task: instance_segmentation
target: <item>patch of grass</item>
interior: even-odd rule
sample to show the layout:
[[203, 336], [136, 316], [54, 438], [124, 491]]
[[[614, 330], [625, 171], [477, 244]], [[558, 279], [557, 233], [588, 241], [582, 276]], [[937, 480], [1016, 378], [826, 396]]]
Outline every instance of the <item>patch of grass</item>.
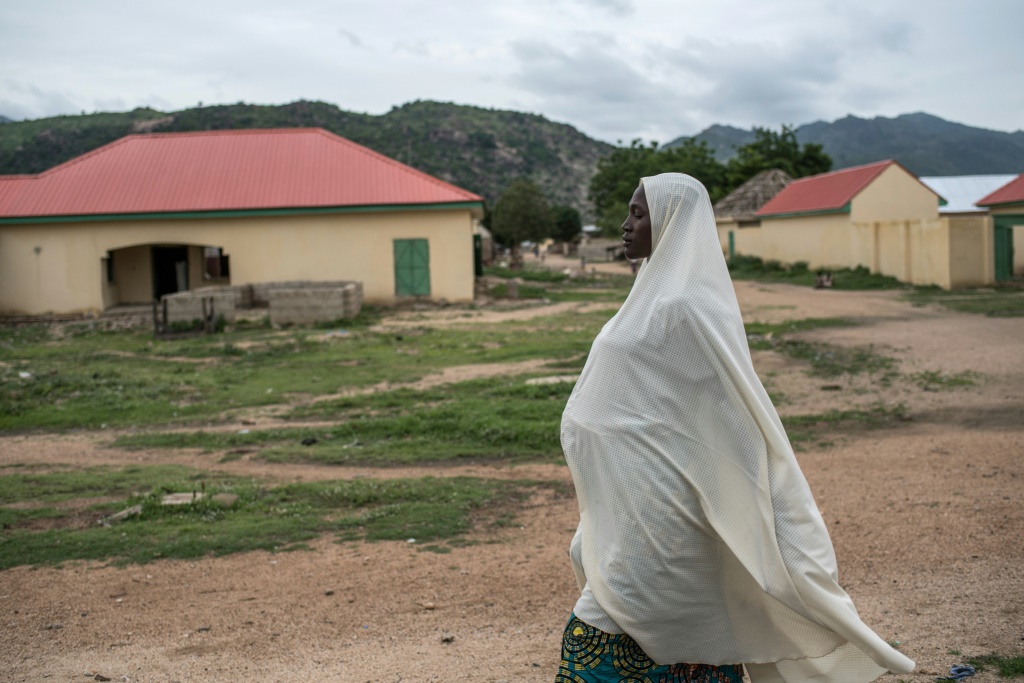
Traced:
[[823, 435], [832, 433], [852, 430], [884, 428], [909, 419], [909, 414], [906, 405], [902, 403], [891, 405], [878, 402], [864, 409], [840, 410], [833, 410], [820, 414], [789, 416], [780, 416], [790, 441], [795, 449], [801, 449], [813, 443], [821, 447], [831, 446], [833, 442], [820, 439]]
[[66, 513], [52, 507], [26, 508], [13, 508], [0, 506], [0, 530], [23, 526], [37, 520], [62, 518]]
[[896, 375], [897, 361], [890, 357], [884, 356], [875, 352], [873, 345], [847, 347], [828, 344], [807, 342], [796, 340], [783, 340], [775, 345], [774, 349], [799, 360], [809, 363], [809, 374], [813, 376], [829, 378], [866, 373], [870, 376], [877, 375], [883, 384], [890, 382]]
[[174, 491], [195, 490], [203, 482], [212, 483], [225, 479], [226, 475], [199, 471], [185, 467], [173, 465], [154, 466], [132, 466], [120, 469], [111, 467], [92, 467], [88, 469], [26, 474], [16, 473], [0, 475], [0, 504], [27, 502], [53, 503], [76, 498], [88, 498], [126, 495], [159, 487], [168, 487]]
[[314, 327], [320, 329], [329, 329], [362, 330], [379, 323], [382, 317], [383, 309], [378, 306], [367, 304], [363, 304], [360, 309], [360, 313], [356, 317], [317, 323]]
[[186, 505], [166, 506], [159, 503], [166, 485], [148, 494], [127, 498], [125, 505], [141, 505], [141, 514], [108, 527], [95, 526], [82, 529], [58, 528], [35, 532], [22, 529], [0, 530], [0, 569], [21, 565], [56, 565], [75, 560], [111, 561], [115, 564], [144, 563], [160, 558], [191, 558], [262, 549], [276, 551], [301, 548], [303, 543], [325, 533], [336, 532], [342, 540], [364, 539], [370, 541], [415, 539], [419, 542], [447, 542], [469, 531], [477, 517], [493, 508], [506, 509], [524, 496], [535, 483], [487, 480], [471, 478], [438, 479], [428, 478], [409, 480], [367, 480], [303, 483], [267, 488], [250, 481], [240, 482], [223, 481], [207, 487], [207, 493], [231, 492], [239, 498], [231, 505], [221, 506], [208, 497]]
[[750, 350], [773, 350], [776, 345], [775, 338], [786, 334], [806, 331], [823, 328], [852, 326], [856, 323], [840, 318], [807, 318], [774, 323], [753, 322], [744, 324]]
[[827, 378], [866, 373], [871, 376], [878, 374], [881, 382], [888, 383], [897, 376], [897, 360], [877, 353], [872, 345], [847, 347], [818, 342], [784, 339], [785, 334], [822, 328], [847, 326], [855, 323], [839, 318], [810, 318], [773, 324], [751, 322], [745, 325], [749, 348], [753, 350], [773, 350], [809, 364], [809, 375]]
[[934, 287], [918, 287], [908, 294], [907, 299], [915, 306], [934, 304], [956, 311], [986, 315], [990, 317], [1024, 317], [1024, 289], [1018, 283], [990, 288], [962, 289], [949, 291]]
[[[814, 287], [817, 272], [808, 269], [806, 262], [798, 262], [785, 267], [777, 261], [764, 261], [757, 257], [736, 255], [727, 263], [732, 279], [754, 280], [766, 282], [778, 282]], [[866, 268], [860, 266], [853, 269], [843, 269], [831, 270], [833, 277], [833, 289], [847, 290], [905, 289], [909, 286], [891, 277], [872, 273]]]
[[51, 338], [50, 328], [44, 325], [24, 325], [22, 326], [0, 326], [0, 349], [7, 351], [14, 351], [26, 346], [38, 344], [47, 341]]
[[564, 282], [568, 279], [567, 275], [559, 271], [543, 268], [526, 268], [515, 270], [494, 266], [484, 267], [484, 275], [495, 277], [506, 279], [518, 278], [526, 281], [552, 283]]
[[1006, 678], [1015, 678], [1024, 676], [1024, 656], [1019, 656], [1008, 657], [993, 653], [993, 654], [968, 658], [967, 662], [972, 666], [979, 671], [984, 671], [990, 668], [995, 669], [999, 676]]
[[981, 375], [972, 371], [965, 371], [958, 373], [947, 373], [940, 371], [922, 371], [908, 376], [921, 389], [927, 391], [936, 391], [952, 389], [976, 385]]
[[209, 422], [228, 410], [287, 402], [291, 394], [314, 396], [338, 392], [339, 388], [414, 381], [452, 365], [579, 357], [586, 353], [599, 329], [615, 311], [609, 310], [546, 316], [530, 321], [528, 334], [520, 322], [381, 332], [354, 328], [347, 337], [326, 341], [319, 340], [320, 331], [298, 329], [281, 332], [257, 327], [210, 337], [157, 341], [144, 329], [113, 333], [94, 330], [56, 340], [42, 341], [40, 336], [6, 336], [11, 348], [5, 350], [5, 365], [0, 368], [0, 430], [90, 428]]
[[[124, 448], [199, 448], [217, 450], [249, 446], [262, 448], [258, 457], [273, 461], [304, 461], [338, 464], [400, 464], [447, 461], [469, 458], [513, 459], [558, 457], [561, 452], [558, 438], [561, 413], [574, 385], [569, 382], [528, 386], [522, 378], [492, 378], [445, 385], [422, 391], [401, 389], [327, 401], [295, 409], [290, 418], [340, 419], [330, 428], [301, 427], [251, 431], [245, 435], [232, 432], [183, 432], [124, 435], [112, 444]], [[301, 446], [301, 441], [312, 437], [318, 441], [311, 446]]]
[[[526, 285], [520, 285], [518, 289], [518, 299], [549, 299], [547, 290], [541, 287], [537, 287]], [[504, 284], [500, 284], [491, 288], [488, 293], [492, 298], [508, 298], [508, 285]]]

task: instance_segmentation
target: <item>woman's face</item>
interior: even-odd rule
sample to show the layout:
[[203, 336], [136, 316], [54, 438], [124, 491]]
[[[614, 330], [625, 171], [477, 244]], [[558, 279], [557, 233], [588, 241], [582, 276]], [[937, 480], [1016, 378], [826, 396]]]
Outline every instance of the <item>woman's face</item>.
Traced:
[[652, 247], [651, 221], [648, 204], [642, 183], [634, 193], [629, 204], [629, 213], [622, 226], [625, 256], [632, 260], [645, 258], [651, 255]]

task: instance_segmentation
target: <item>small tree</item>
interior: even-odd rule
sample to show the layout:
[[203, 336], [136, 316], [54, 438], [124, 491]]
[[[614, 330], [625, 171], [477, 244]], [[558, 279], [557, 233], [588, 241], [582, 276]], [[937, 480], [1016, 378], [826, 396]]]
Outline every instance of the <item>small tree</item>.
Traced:
[[716, 160], [712, 152], [703, 141], [698, 142], [689, 137], [676, 147], [659, 149], [657, 143], [642, 144], [640, 140], [634, 140], [630, 146], [616, 149], [607, 156], [599, 160], [597, 171], [591, 180], [589, 192], [597, 213], [597, 224], [605, 235], [616, 235], [627, 212], [627, 205], [641, 178], [667, 172], [678, 172], [687, 174], [701, 181], [708, 190], [711, 200], [715, 201], [725, 194], [726, 167]]
[[582, 221], [580, 212], [575, 208], [568, 206], [556, 206], [552, 208], [553, 220], [553, 229], [549, 236], [558, 241], [567, 242], [573, 241], [582, 229]]
[[755, 140], [739, 148], [736, 155], [728, 162], [728, 179], [731, 187], [737, 187], [761, 171], [778, 168], [797, 178], [823, 173], [831, 170], [832, 160], [823, 150], [822, 145], [811, 143], [800, 145], [793, 127], [783, 125], [779, 133], [766, 128], [754, 128]]
[[520, 243], [527, 240], [540, 240], [553, 231], [553, 217], [546, 198], [540, 188], [535, 184], [525, 179], [517, 179], [510, 184], [495, 203], [491, 218], [491, 230], [496, 240], [512, 249], [512, 264], [515, 268], [522, 262], [519, 253]]

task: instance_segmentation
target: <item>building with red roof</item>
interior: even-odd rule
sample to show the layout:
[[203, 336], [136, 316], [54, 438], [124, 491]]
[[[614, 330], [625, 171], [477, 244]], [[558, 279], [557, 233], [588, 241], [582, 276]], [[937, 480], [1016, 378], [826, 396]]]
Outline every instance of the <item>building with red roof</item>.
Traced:
[[97, 312], [119, 304], [146, 303], [165, 294], [209, 285], [301, 280], [361, 280], [367, 301], [390, 301], [406, 295], [470, 301], [474, 285], [473, 230], [483, 211], [482, 198], [324, 130], [307, 128], [130, 135], [37, 175], [0, 176], [0, 315]]
[[992, 217], [994, 241], [995, 274], [997, 281], [1009, 280], [1016, 274], [1024, 274], [1024, 173], [1018, 176], [978, 201], [976, 205], [987, 207]]
[[939, 205], [945, 200], [897, 161], [887, 160], [793, 180], [759, 208], [751, 222], [737, 224], [723, 242], [747, 249], [736, 252], [786, 264], [805, 263], [813, 270], [863, 267], [913, 284], [938, 285], [947, 288], [991, 283], [993, 279], [991, 236], [979, 216], [939, 216]]

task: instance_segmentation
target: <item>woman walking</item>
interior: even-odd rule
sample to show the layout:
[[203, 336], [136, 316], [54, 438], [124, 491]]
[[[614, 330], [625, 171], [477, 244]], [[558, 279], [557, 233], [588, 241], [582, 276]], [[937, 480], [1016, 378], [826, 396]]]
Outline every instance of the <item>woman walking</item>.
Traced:
[[625, 304], [599, 333], [562, 417], [561, 440], [577, 493], [581, 519], [569, 552], [581, 593], [563, 638], [562, 664], [556, 681], [688, 681], [738, 683], [744, 664], [753, 683], [866, 683], [886, 671], [909, 673], [914, 665], [862, 623], [850, 598], [839, 585], [832, 543], [776, 412], [753, 369], [739, 309], [718, 240], [711, 206], [705, 187], [689, 176], [671, 173], [642, 179], [630, 203], [623, 238], [627, 259], [645, 259]]

